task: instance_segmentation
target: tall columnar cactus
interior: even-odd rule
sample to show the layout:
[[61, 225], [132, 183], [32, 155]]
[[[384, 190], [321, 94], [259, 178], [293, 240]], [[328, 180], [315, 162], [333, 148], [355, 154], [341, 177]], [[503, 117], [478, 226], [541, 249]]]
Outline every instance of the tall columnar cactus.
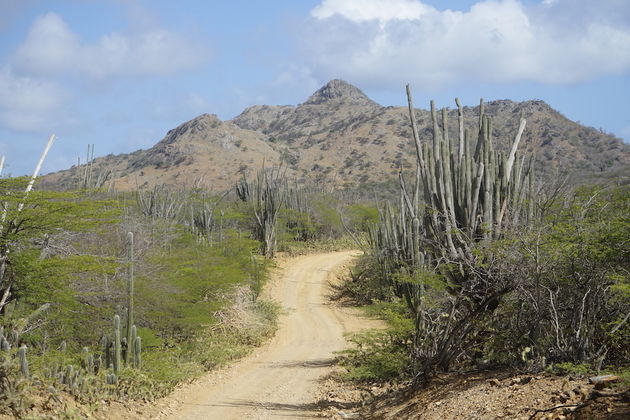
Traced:
[[1, 350], [6, 352], [10, 351], [11, 347], [11, 346], [8, 340], [3, 336], [1, 336], [0, 339], [0, 348], [3, 349]]
[[160, 185], [157, 185], [151, 190], [142, 191], [138, 189], [135, 194], [137, 202], [141, 212], [147, 217], [177, 220], [182, 216], [186, 198], [184, 190], [172, 191]]
[[0, 325], [0, 350], [7, 352], [11, 350], [11, 345], [6, 337], [5, 338], [4, 332], [5, 334], [4, 327]]
[[[534, 217], [532, 199], [534, 190], [533, 159], [527, 162], [516, 154], [526, 123], [523, 119], [507, 153], [495, 150], [492, 138], [492, 121], [485, 113], [481, 100], [477, 141], [473, 151], [470, 132], [464, 128], [464, 118], [462, 105], [456, 98], [459, 133], [457, 141], [450, 140], [448, 126], [448, 114], [445, 109], [439, 114], [431, 101], [431, 114], [433, 130], [432, 141], [424, 144], [420, 142], [410, 88], [407, 86], [409, 113], [417, 163], [415, 183], [410, 190], [401, 172], [400, 177], [400, 202], [398, 212], [388, 203], [381, 213], [381, 223], [371, 231], [370, 240], [384, 278], [388, 279], [398, 295], [404, 298], [415, 317], [417, 346], [414, 353], [428, 355], [429, 364], [447, 367], [471, 330], [469, 322], [494, 307], [507, 288], [505, 284], [498, 284], [475, 248], [492, 240], [501, 238], [507, 230], [526, 224]], [[425, 279], [433, 274], [446, 279], [452, 302], [445, 318], [425, 307]], [[434, 338], [428, 337], [438, 331]]]
[[103, 336], [101, 340], [102, 357], [105, 368], [111, 364], [112, 364], [111, 351], [111, 343], [108, 337], [107, 336]]
[[140, 338], [139, 336], [134, 338], [133, 345], [134, 349], [133, 358], [133, 367], [137, 369], [141, 368], [141, 336]]
[[112, 358], [113, 360], [113, 367], [114, 373], [119, 373], [121, 366], [121, 332], [120, 317], [117, 315], [114, 316], [113, 345], [113, 354]]
[[29, 366], [26, 354], [27, 352], [27, 348], [24, 344], [19, 348], [18, 352], [20, 368], [20, 371], [23, 376], [28, 378], [29, 376]]
[[268, 258], [272, 258], [275, 254], [277, 244], [276, 231], [279, 211], [286, 199], [286, 192], [281, 182], [281, 178], [280, 170], [274, 171], [275, 170], [267, 171], [263, 168], [258, 174], [255, 182], [249, 184], [244, 178], [236, 187], [237, 194], [241, 200], [252, 204], [256, 223], [256, 239], [260, 241], [262, 245], [262, 253]]
[[[525, 120], [521, 119], [518, 131], [507, 155], [494, 149], [491, 134], [491, 120], [481, 110], [479, 134], [475, 151], [471, 152], [469, 131], [464, 130], [462, 105], [457, 99], [459, 122], [459, 148], [455, 147], [449, 138], [447, 113], [443, 109], [440, 119], [432, 101], [431, 112], [433, 127], [433, 144], [421, 144], [417, 128], [410, 90], [407, 86], [410, 116], [417, 160], [417, 177], [414, 191], [410, 193], [401, 174], [400, 180], [401, 186], [400, 235], [400, 240], [410, 244], [408, 259], [419, 262], [419, 258], [410, 249], [423, 250], [425, 261], [427, 257], [455, 262], [471, 258], [471, 244], [476, 241], [499, 238], [504, 229], [523, 223], [527, 223], [532, 214], [526, 206], [533, 186], [532, 159], [527, 166], [524, 158], [517, 158], [517, 151], [525, 126]], [[383, 224], [391, 230], [385, 237], [389, 239], [399, 239], [393, 231], [393, 218], [389, 224]], [[419, 207], [420, 194], [424, 200], [424, 210]], [[419, 236], [413, 237], [416, 230]]]
[[287, 215], [287, 229], [291, 231], [296, 240], [306, 241], [311, 238], [313, 234], [312, 227], [312, 217], [307, 197], [307, 192], [305, 188], [298, 187], [297, 185], [289, 185], [289, 181], [285, 179], [284, 185], [285, 205], [289, 211]]
[[133, 336], [132, 327], [135, 331], [135, 327], [133, 323], [134, 313], [134, 236], [132, 232], [128, 232], [128, 291], [127, 332], [127, 343], [125, 360], [128, 365], [132, 357], [132, 345], [134, 337]]

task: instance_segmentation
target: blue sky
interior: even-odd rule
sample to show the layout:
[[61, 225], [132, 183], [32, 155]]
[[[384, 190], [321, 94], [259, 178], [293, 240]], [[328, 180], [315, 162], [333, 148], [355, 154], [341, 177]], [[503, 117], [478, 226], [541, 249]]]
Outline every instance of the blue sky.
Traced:
[[96, 156], [128, 152], [153, 146], [171, 128], [202, 113], [213, 113], [230, 120], [246, 107], [255, 104], [298, 104], [331, 78], [343, 78], [361, 89], [382, 105], [404, 105], [404, 84], [412, 83], [417, 107], [426, 107], [431, 98], [443, 106], [451, 106], [456, 95], [466, 104], [476, 104], [479, 99], [542, 99], [568, 117], [630, 141], [630, 3], [626, 0], [470, 0], [448, 1], [426, 0], [285, 0], [252, 1], [80, 0], [0, 0], [0, 153], [8, 159], [4, 174], [21, 175], [31, 172], [50, 132], [59, 136], [44, 167], [44, 173], [65, 168], [85, 158], [87, 144], [95, 144]]

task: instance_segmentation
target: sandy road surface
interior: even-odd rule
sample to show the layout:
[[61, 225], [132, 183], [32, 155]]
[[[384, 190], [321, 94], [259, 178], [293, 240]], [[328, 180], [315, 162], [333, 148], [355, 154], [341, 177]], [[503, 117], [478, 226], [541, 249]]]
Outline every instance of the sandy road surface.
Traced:
[[336, 252], [324, 254], [311, 255], [290, 260], [280, 276], [275, 279], [269, 290], [270, 296], [281, 304], [285, 312], [281, 317], [279, 330], [269, 344], [258, 350], [256, 354], [232, 366], [220, 380], [181, 396], [179, 407], [167, 418], [180, 420], [187, 419], [296, 419], [317, 417], [316, 400], [317, 379], [329, 371], [335, 352], [344, 348], [346, 343], [342, 333], [355, 328], [360, 321], [347, 312], [328, 304], [328, 280], [341, 265], [351, 260], [356, 252]]

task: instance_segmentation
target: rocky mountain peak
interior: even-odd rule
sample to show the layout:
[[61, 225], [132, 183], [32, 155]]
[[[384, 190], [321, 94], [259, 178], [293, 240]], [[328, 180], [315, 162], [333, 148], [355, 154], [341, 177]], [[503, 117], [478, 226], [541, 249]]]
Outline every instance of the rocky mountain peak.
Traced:
[[344, 102], [353, 103], [375, 104], [372, 100], [367, 97], [361, 90], [345, 81], [338, 79], [334, 79], [329, 82], [310, 96], [304, 104], [313, 105], [321, 104], [335, 100], [343, 100]]
[[165, 138], [159, 143], [168, 144], [176, 142], [181, 137], [186, 134], [191, 135], [204, 132], [210, 129], [219, 127], [222, 123], [216, 114], [202, 114], [195, 118], [182, 124], [171, 130], [169, 130]]

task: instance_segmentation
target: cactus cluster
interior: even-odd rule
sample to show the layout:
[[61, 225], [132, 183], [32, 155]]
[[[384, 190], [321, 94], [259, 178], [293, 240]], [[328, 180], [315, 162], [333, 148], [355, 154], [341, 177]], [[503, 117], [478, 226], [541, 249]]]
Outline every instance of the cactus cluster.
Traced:
[[286, 217], [286, 228], [292, 233], [295, 240], [302, 241], [306, 241], [312, 238], [315, 233], [313, 227], [313, 219], [310, 204], [308, 199], [310, 191], [303, 187], [289, 185], [289, 181], [285, 179], [284, 186], [286, 199], [284, 204], [288, 210]]
[[93, 386], [99, 383], [96, 376], [100, 371], [98, 361], [93, 359], [89, 367], [86, 363], [86, 357], [92, 357], [85, 347], [83, 352], [84, 357], [81, 363], [81, 367], [76, 367], [71, 364], [66, 365], [62, 364], [55, 365], [50, 368], [44, 370], [44, 377], [53, 381], [54, 386], [50, 387], [51, 392], [55, 392], [59, 388], [64, 388], [75, 395], [84, 395], [93, 390]]
[[93, 188], [98, 189], [104, 186], [107, 181], [110, 181], [109, 189], [113, 188], [113, 182], [111, 182], [113, 178], [114, 172], [112, 168], [107, 168], [103, 169], [100, 165], [96, 169], [94, 166], [95, 159], [94, 158], [94, 144], [88, 144], [86, 158], [84, 167], [82, 167], [80, 156], [77, 160], [76, 184], [77, 188], [88, 189]]
[[137, 202], [141, 212], [148, 217], [165, 219], [178, 220], [182, 213], [186, 199], [184, 191], [172, 191], [167, 189], [160, 185], [156, 185], [152, 190], [143, 191], [139, 189], [135, 192]]
[[230, 191], [227, 191], [215, 200], [211, 199], [204, 193], [194, 200], [190, 199], [190, 220], [183, 222], [189, 225], [192, 231], [197, 237], [199, 242], [204, 242], [211, 246], [213, 245], [213, 240], [212, 235], [218, 227], [218, 242], [223, 243], [223, 218], [224, 212], [220, 211], [220, 218], [218, 223], [216, 219], [216, 212], [218, 205], [227, 195]]
[[275, 254], [277, 245], [277, 236], [276, 238], [278, 214], [286, 199], [286, 191], [283, 185], [280, 169], [266, 171], [264, 167], [258, 173], [255, 181], [250, 183], [244, 178], [236, 187], [236, 191], [238, 196], [242, 201], [251, 203], [253, 208], [255, 219], [255, 237], [262, 243], [262, 254], [269, 258], [273, 258]]
[[114, 373], [119, 373], [123, 366], [130, 366], [134, 368], [140, 368], [141, 362], [141, 352], [142, 350], [141, 337], [137, 335], [137, 328], [133, 324], [130, 329], [130, 338], [122, 337], [122, 329], [119, 315], [115, 315], [113, 325], [113, 333], [111, 337], [103, 337], [101, 342], [103, 350], [105, 365], [111, 367]]
[[449, 137], [447, 112], [443, 109], [440, 119], [432, 101], [431, 112], [433, 127], [433, 144], [421, 144], [416, 124], [411, 93], [407, 86], [410, 119], [417, 160], [416, 183], [411, 191], [400, 173], [400, 205], [397, 213], [389, 204], [381, 214], [381, 223], [371, 234], [372, 244], [384, 265], [393, 265], [392, 269], [402, 266], [412, 268], [432, 267], [437, 260], [461, 265], [450, 273], [453, 281], [459, 282], [465, 274], [465, 269], [461, 266], [474, 259], [472, 244], [479, 241], [499, 238], [505, 229], [528, 223], [533, 217], [534, 210], [532, 197], [534, 188], [533, 158], [518, 157], [517, 151], [525, 126], [525, 120], [521, 119], [519, 129], [512, 143], [509, 153], [495, 150], [492, 138], [492, 120], [483, 112], [483, 100], [480, 107], [479, 128], [475, 150], [471, 151], [471, 136], [469, 130], [464, 130], [462, 106], [457, 98], [459, 125], [458, 148]]
[[[495, 149], [492, 134], [492, 121], [484, 112], [483, 101], [481, 101], [476, 144], [473, 151], [473, 140], [470, 131], [464, 128], [463, 108], [457, 98], [459, 135], [456, 140], [449, 138], [447, 110], [439, 115], [432, 100], [431, 111], [433, 134], [432, 142], [421, 144], [410, 89], [407, 85], [409, 113], [417, 163], [415, 181], [410, 189], [401, 171], [399, 175], [400, 191], [398, 209], [387, 202], [380, 216], [381, 222], [370, 231], [370, 244], [383, 277], [400, 297], [404, 299], [414, 317], [416, 330], [414, 353], [428, 362], [425, 368], [430, 370], [435, 363], [446, 369], [471, 329], [470, 324], [474, 319], [494, 307], [508, 288], [499, 283], [478, 251], [478, 244], [484, 245], [503, 237], [505, 232], [528, 224], [534, 217], [533, 197], [534, 191], [533, 158], [527, 159], [517, 153], [526, 122], [522, 118], [508, 153]], [[451, 297], [450, 308], [435, 309], [426, 307], [427, 276], [437, 276], [444, 279]], [[449, 314], [443, 318], [440, 313]]]
[[118, 378], [116, 374], [114, 373], [108, 373], [106, 376], [106, 384], [111, 385], [116, 385], [118, 382]]
[[[17, 346], [19, 341], [19, 334], [16, 329], [11, 329], [5, 337], [5, 328], [0, 325], [0, 350], [4, 353], [3, 360], [10, 360], [13, 356], [11, 351], [14, 345]], [[17, 355], [20, 371], [20, 375], [26, 378], [30, 377], [29, 369], [29, 365], [27, 357], [27, 346], [23, 344], [17, 349]]]

